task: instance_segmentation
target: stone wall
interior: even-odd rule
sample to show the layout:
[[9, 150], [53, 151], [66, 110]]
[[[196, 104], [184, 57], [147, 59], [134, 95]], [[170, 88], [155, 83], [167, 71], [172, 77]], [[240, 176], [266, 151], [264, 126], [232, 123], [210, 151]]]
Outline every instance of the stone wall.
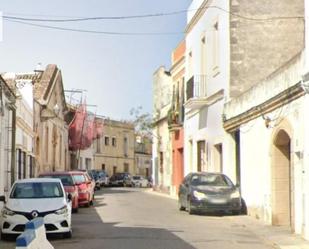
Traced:
[[[263, 0], [258, 1], [238, 0], [231, 0], [230, 5], [231, 13], [230, 17], [231, 61], [231, 67], [230, 96], [234, 98], [265, 78], [268, 75], [291, 59], [304, 48], [304, 13], [304, 0], [275, 0], [271, 1]], [[263, 21], [259, 19], [268, 19]]]

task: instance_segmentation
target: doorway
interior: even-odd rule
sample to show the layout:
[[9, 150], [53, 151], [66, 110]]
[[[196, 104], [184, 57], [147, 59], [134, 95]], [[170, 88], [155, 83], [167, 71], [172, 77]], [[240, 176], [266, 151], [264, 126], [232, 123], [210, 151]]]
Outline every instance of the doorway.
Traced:
[[272, 148], [272, 176], [271, 180], [272, 190], [272, 224], [282, 226], [290, 226], [293, 231], [294, 217], [293, 213], [294, 205], [293, 177], [293, 172], [291, 168], [291, 141], [290, 137], [284, 130], [280, 130], [275, 137]]

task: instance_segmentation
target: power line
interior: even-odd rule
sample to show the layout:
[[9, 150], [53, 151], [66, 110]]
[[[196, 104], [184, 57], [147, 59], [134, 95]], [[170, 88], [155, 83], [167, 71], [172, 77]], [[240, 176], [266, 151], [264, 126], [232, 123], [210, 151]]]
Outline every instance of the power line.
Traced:
[[[285, 19], [303, 19], [305, 16], [278, 16], [259, 18], [255, 18], [241, 15], [237, 14], [218, 6], [208, 6], [206, 7], [202, 7], [195, 9], [182, 10], [162, 13], [146, 14], [137, 15], [119, 16], [108, 16], [86, 17], [71, 18], [61, 19], [38, 18], [30, 18], [20, 17], [12, 15], [13, 16], [7, 15], [3, 15], [3, 19], [12, 20], [24, 21], [41, 22], [79, 22], [83, 21], [102, 20], [115, 20], [134, 19], [147, 18], [167, 16], [171, 16], [186, 13], [193, 11], [197, 11], [205, 9], [217, 9], [226, 13], [246, 20], [253, 21], [269, 21]], [[33, 16], [37, 16], [39, 15], [31, 15]]]
[[46, 22], [78, 22], [82, 21], [101, 20], [112, 20], [131, 19], [148, 18], [155, 17], [168, 16], [181, 14], [187, 12], [187, 10], [182, 10], [180, 11], [176, 11], [167, 13], [163, 13], [147, 14], [141, 15], [121, 16], [107, 16], [87, 17], [76, 18], [58, 19], [54, 19], [34, 18], [28, 18], [13, 16], [3, 16], [3, 19], [17, 20], [22, 21]]
[[148, 36], [157, 35], [177, 35], [184, 34], [184, 32], [137, 32], [114, 32], [104, 31], [92, 30], [78, 29], [68, 28], [56, 26], [46, 25], [33, 23], [21, 21], [13, 20], [6, 20], [6, 21], [18, 23], [30, 26], [52, 29], [56, 30], [69, 31], [84, 33], [100, 34], [109, 35], [122, 35], [127, 36], [125, 35], [132, 36], [141, 36], [150, 35]]

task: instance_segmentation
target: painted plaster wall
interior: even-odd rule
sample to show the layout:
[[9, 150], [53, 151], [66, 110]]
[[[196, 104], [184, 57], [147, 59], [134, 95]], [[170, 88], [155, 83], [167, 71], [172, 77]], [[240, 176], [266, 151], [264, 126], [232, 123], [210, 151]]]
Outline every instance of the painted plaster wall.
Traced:
[[[221, 89], [225, 89], [225, 93], [228, 93], [229, 73], [229, 60], [225, 59], [229, 57], [230, 50], [229, 43], [229, 22], [228, 15], [221, 11], [215, 8], [209, 8], [190, 31], [186, 37], [186, 45], [187, 49], [186, 62], [186, 82], [194, 75], [198, 75], [206, 73], [207, 77], [207, 91], [208, 97]], [[225, 150], [224, 131], [222, 127], [222, 119], [221, 115], [223, 110], [223, 99], [207, 107], [202, 108], [193, 115], [186, 108], [185, 130], [184, 134], [185, 138], [185, 174], [197, 170], [197, 141], [202, 140], [206, 140], [209, 148], [209, 153], [207, 157], [209, 158], [208, 168], [203, 170], [214, 170], [214, 164], [212, 152], [214, 151], [213, 144], [222, 143], [223, 151]], [[211, 61], [212, 51], [210, 44], [213, 34], [213, 25], [218, 21], [219, 43], [219, 53], [218, 66], [215, 68]], [[212, 6], [217, 6], [229, 11], [229, 5], [228, 1], [210, 1]], [[206, 51], [202, 52], [201, 39], [205, 37], [206, 46]], [[190, 52], [192, 55], [192, 65], [190, 65], [189, 56]], [[202, 68], [202, 56], [204, 56], [204, 62], [205, 68]], [[201, 1], [194, 1], [192, 6], [196, 4], [198, 5]], [[190, 19], [192, 13], [187, 16]], [[192, 146], [189, 144], [192, 140]]]

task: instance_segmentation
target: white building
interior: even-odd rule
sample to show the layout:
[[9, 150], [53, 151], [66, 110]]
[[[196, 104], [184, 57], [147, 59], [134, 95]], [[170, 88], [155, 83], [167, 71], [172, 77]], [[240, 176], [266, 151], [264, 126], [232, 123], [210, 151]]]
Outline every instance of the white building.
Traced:
[[15, 128], [16, 116], [15, 95], [2, 77], [0, 75], [0, 139], [0, 195], [7, 194], [14, 180], [15, 160], [15, 153]]
[[[230, 161], [239, 171], [242, 194], [248, 208], [248, 214], [258, 218], [268, 224], [290, 227], [291, 230], [309, 240], [309, 203], [308, 199], [309, 189], [309, 118], [308, 114], [309, 98], [309, 79], [308, 32], [304, 32], [303, 20], [292, 19], [294, 27], [292, 33], [297, 30], [294, 43], [298, 38], [299, 50], [287, 51], [291, 58], [250, 89], [226, 103], [224, 110], [224, 128], [235, 140], [234, 148], [231, 145], [231, 153]], [[298, 16], [304, 16], [304, 12], [308, 12], [308, 2], [305, 10], [303, 1], [293, 2], [297, 8]], [[304, 50], [304, 35], [307, 43]], [[294, 12], [289, 16], [296, 16]], [[294, 40], [290, 40], [292, 47]]]
[[[186, 87], [184, 133], [185, 153], [185, 175], [193, 171], [223, 171], [223, 159], [222, 151], [224, 147], [224, 131], [222, 125], [221, 117], [224, 101], [224, 97], [228, 96], [229, 62], [229, 33], [227, 28], [229, 27], [229, 20], [228, 15], [218, 9], [213, 8], [206, 9], [210, 1], [200, 1], [194, 0], [189, 8], [194, 11], [188, 11], [186, 43], [186, 76], [185, 74]], [[213, 4], [224, 9], [229, 9], [229, 1], [213, 1]]]
[[168, 120], [167, 118], [169, 109], [171, 108], [172, 96], [172, 80], [169, 72], [166, 71], [164, 67], [160, 67], [153, 75], [153, 117], [154, 123], [153, 132], [153, 144], [152, 148], [153, 170], [153, 180], [154, 186], [165, 192], [169, 192], [171, 184], [172, 176], [172, 162], [171, 139], [168, 127]]
[[189, 8], [186, 32], [186, 92], [184, 132], [185, 148], [185, 174], [194, 171], [214, 171], [223, 172], [230, 176], [234, 182], [240, 183], [240, 170], [239, 165], [234, 163], [236, 157], [235, 150], [230, 148], [234, 146], [238, 133], [231, 133], [228, 137], [223, 127], [223, 110], [225, 102], [238, 96], [251, 88], [293, 57], [303, 48], [303, 21], [297, 18], [288, 20], [284, 19], [269, 21], [260, 21], [268, 18], [290, 16], [302, 16], [303, 0], [290, 1], [286, 0], [273, 0], [266, 5], [258, 1], [232, 0], [228, 1], [212, 0], [193, 0]]

